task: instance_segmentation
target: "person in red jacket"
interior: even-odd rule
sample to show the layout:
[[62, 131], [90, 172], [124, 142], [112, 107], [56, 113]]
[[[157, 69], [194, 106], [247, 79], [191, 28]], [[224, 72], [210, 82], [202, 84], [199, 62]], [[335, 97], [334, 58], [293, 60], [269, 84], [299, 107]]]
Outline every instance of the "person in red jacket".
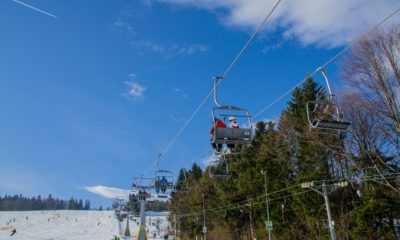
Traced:
[[[214, 121], [212, 126], [210, 130], [211, 137], [211, 141], [214, 137], [214, 127], [221, 128], [226, 128], [226, 126], [224, 122], [217, 118], [214, 118]], [[218, 144], [211, 142], [211, 144], [213, 148], [216, 152], [220, 152], [222, 149], [222, 144]]]

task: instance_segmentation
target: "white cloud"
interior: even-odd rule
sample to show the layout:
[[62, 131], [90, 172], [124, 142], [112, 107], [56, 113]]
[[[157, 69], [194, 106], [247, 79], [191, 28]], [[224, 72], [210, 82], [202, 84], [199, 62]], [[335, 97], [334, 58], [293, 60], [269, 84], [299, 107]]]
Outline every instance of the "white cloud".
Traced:
[[265, 54], [269, 52], [274, 51], [282, 47], [282, 44], [281, 43], [277, 43], [277, 44], [266, 46], [262, 49], [262, 53], [266, 53]]
[[130, 79], [131, 80], [125, 81], [124, 82], [124, 83], [127, 87], [128, 88], [126, 93], [124, 94], [129, 98], [133, 99], [137, 99], [141, 98], [146, 90], [146, 88], [137, 81], [136, 80], [136, 75], [131, 73], [131, 74], [128, 75]]
[[85, 186], [84, 189], [89, 192], [99, 195], [103, 197], [112, 199], [117, 198], [126, 198], [129, 194], [130, 190], [120, 189], [121, 188], [108, 187], [99, 185], [97, 186]]
[[132, 25], [128, 22], [121, 19], [117, 19], [119, 20], [114, 21], [113, 26], [119, 31], [133, 31], [133, 29]]
[[182, 98], [186, 99], [187, 98], [187, 94], [183, 92], [182, 91], [181, 89], [177, 88], [175, 88], [174, 91], [175, 93], [180, 95]]
[[155, 53], [160, 54], [168, 58], [172, 58], [178, 56], [185, 56], [192, 55], [200, 53], [203, 54], [209, 51], [206, 45], [200, 44], [162, 44], [147, 40], [142, 40], [138, 41], [131, 41], [132, 46], [142, 54], [144, 52], [151, 52]]
[[184, 118], [178, 118], [171, 114], [170, 116], [169, 116], [172, 121], [175, 122], [184, 122], [187, 120]]
[[[278, 7], [272, 16], [266, 28], [270, 30], [276, 29], [277, 27], [283, 29], [283, 36], [289, 38], [294, 38], [301, 43], [305, 45], [316, 45], [322, 47], [332, 47], [341, 46], [348, 43], [357, 36], [381, 20], [395, 9], [399, 7], [400, 3], [396, 0], [382, 0], [378, 1], [374, 0], [305, 0], [300, 1], [288, 0], [284, 0]], [[219, 21], [223, 24], [229, 27], [237, 27], [247, 29], [254, 29], [259, 25], [276, 2], [276, 0], [155, 0], [160, 2], [190, 7], [203, 8], [207, 10], [224, 10], [218, 13]], [[395, 16], [392, 23], [400, 23], [400, 18]]]
[[215, 165], [217, 160], [217, 156], [213, 153], [211, 153], [211, 154], [204, 157], [199, 161], [204, 164], [204, 166]]

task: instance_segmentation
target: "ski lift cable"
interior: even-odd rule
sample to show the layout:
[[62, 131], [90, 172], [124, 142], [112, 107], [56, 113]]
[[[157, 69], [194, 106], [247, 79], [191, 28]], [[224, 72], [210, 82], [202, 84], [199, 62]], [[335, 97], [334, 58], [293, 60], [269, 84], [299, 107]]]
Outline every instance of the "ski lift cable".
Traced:
[[188, 119], [184, 124], [179, 130], [176, 135], [163, 151], [163, 152], [158, 155], [158, 159], [155, 160], [150, 167], [146, 170], [145, 175], [158, 163], [162, 156], [166, 154], [169, 150], [175, 143], [179, 137], [188, 125], [197, 114], [198, 112], [202, 107], [211, 95], [212, 95], [213, 91], [212, 89], [208, 94], [197, 107], [193, 113], [192, 113]]
[[207, 151], [205, 151], [200, 155], [187, 162], [182, 165], [181, 164], [181, 169], [186, 169], [186, 166], [187, 168], [189, 164], [194, 163], [200, 159], [208, 155], [211, 151], [210, 149], [207, 149]]
[[239, 52], [232, 62], [227, 68], [222, 76], [222, 79], [224, 79], [236, 63], [243, 53], [253, 40], [258, 33], [263, 27], [268, 20], [272, 14], [276, 9], [277, 8], [281, 1], [282, 0], [278, 0], [276, 3], [265, 18], [264, 19], [257, 29], [249, 39], [243, 47]]
[[208, 154], [212, 152], [212, 150], [208, 149], [207, 150], [202, 153], [202, 154], [191, 160], [187, 162], [183, 165], [181, 166], [184, 168], [188, 166], [189, 164], [194, 163], [204, 157], [208, 155]]
[[283, 98], [289, 94], [296, 88], [304, 82], [310, 77], [314, 75], [321, 69], [325, 67], [334, 61], [340, 56], [354, 46], [354, 44], [355, 44], [363, 39], [383, 24], [389, 19], [400, 11], [400, 8], [399, 8], [393, 12], [379, 22], [373, 27], [368, 31], [359, 37], [354, 40], [349, 44], [341, 51], [335, 55], [322, 65], [319, 67], [312, 73], [299, 82], [293, 87], [282, 95], [277, 98], [272, 102], [257, 113], [253, 118], [254, 119], [258, 117], [269, 109], [279, 101]]
[[[265, 17], [263, 21], [249, 39], [236, 56], [231, 63], [227, 68], [222, 76], [222, 78], [226, 77], [232, 68], [236, 63], [239, 59], [243, 53], [254, 39], [255, 37], [263, 27], [268, 20], [276, 9], [282, 0], [278, 0], [274, 6], [269, 12], [267, 16]], [[208, 94], [206, 96], [200, 103], [181, 128], [178, 131], [176, 135], [167, 146], [160, 154], [162, 156], [166, 154], [169, 150], [175, 143], [187, 126], [193, 119], [209, 98], [212, 94], [214, 90], [214, 88], [212, 88]], [[146, 169], [145, 175], [154, 167], [157, 161], [156, 159], [147, 170]]]
[[[366, 180], [375, 179], [392, 178], [400, 177], [400, 173], [386, 173], [388, 174], [383, 174], [369, 175], [365, 175], [367, 176], [366, 178], [362, 177], [359, 177], [361, 181]], [[336, 179], [319, 180], [313, 181], [314, 183], [329, 182], [346, 181], [354, 181], [347, 178], [334, 178]], [[379, 178], [375, 178], [378, 176], [379, 176]]]

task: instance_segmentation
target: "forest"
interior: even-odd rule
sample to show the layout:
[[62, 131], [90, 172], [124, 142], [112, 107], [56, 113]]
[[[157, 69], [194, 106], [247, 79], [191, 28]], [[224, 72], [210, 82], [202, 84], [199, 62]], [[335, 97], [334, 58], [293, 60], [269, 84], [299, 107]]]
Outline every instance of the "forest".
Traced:
[[[187, 180], [188, 191], [173, 191], [170, 205], [171, 215], [175, 217], [179, 235], [185, 240], [203, 237], [203, 228], [206, 228], [207, 239], [268, 239], [267, 225], [273, 239], [330, 239], [330, 228], [334, 228], [337, 239], [399, 239], [400, 235], [400, 71], [400, 27], [393, 26], [387, 29], [375, 32], [357, 43], [338, 64], [339, 73], [326, 73], [332, 75], [336, 74], [340, 79], [337, 95], [330, 99], [326, 87], [310, 77], [300, 86], [293, 91], [290, 99], [278, 119], [274, 121], [261, 121], [256, 123], [255, 137], [249, 146], [238, 146], [239, 154], [232, 154], [203, 170], [195, 163], [190, 169], [181, 169], [177, 182], [178, 188], [184, 189]], [[323, 99], [331, 106], [337, 106], [343, 119], [352, 124], [347, 131], [338, 131], [310, 128], [306, 109], [308, 104]], [[330, 110], [312, 112], [312, 118], [330, 118]], [[327, 221], [327, 205], [323, 196], [327, 196], [332, 222]], [[229, 176], [214, 178], [219, 172]]]
[[3, 197], [0, 196], [0, 211], [21, 211], [44, 210], [90, 210], [90, 201], [88, 200], [83, 201], [82, 199], [76, 199], [72, 197], [70, 200], [62, 200], [57, 198], [53, 198], [51, 194], [46, 198], [42, 198], [40, 195], [36, 197], [25, 197], [21, 195], [6, 195]]

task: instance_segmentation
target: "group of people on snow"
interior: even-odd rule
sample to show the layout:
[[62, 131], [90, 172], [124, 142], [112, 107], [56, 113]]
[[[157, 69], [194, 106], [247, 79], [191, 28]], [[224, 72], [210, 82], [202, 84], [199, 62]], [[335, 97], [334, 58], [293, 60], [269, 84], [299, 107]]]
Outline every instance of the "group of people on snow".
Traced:
[[[212, 142], [212, 141], [214, 138], [214, 131], [215, 127], [218, 128], [227, 128], [226, 124], [221, 120], [217, 118], [214, 118], [213, 124], [210, 130], [211, 137], [211, 143], [212, 147], [215, 152], [220, 153], [223, 147], [221, 143], [217, 143], [219, 144]], [[231, 128], [239, 128], [239, 124], [237, 122], [235, 117], [233, 116], [231, 116], [228, 118], [229, 122], [228, 127]], [[236, 151], [235, 149], [235, 145], [233, 144], [227, 144], [227, 153], [231, 153]]]

